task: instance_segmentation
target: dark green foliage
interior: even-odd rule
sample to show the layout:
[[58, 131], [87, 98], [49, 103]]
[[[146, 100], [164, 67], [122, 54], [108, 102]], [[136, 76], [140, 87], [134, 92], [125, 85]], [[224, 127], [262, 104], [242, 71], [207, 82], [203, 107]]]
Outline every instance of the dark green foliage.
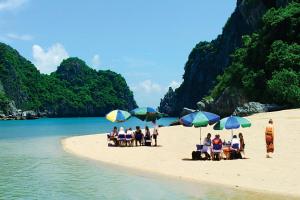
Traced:
[[8, 110], [9, 104], [9, 100], [4, 93], [0, 91], [0, 111], [3, 111], [6, 115]]
[[300, 106], [299, 95], [300, 86], [299, 82], [300, 62], [300, 3], [290, 3], [287, 7], [278, 9], [272, 8], [264, 15], [262, 28], [256, 33], [243, 38], [243, 47], [236, 50], [232, 56], [232, 64], [225, 70], [224, 74], [218, 77], [218, 82], [210, 94], [212, 97], [217, 98], [227, 87], [236, 87], [243, 90], [250, 100], [255, 100], [268, 103], [277, 103], [282, 105], [295, 106]]
[[300, 73], [290, 69], [283, 69], [282, 71], [278, 71], [274, 72], [272, 77], [271, 80], [267, 80], [267, 88], [268, 92], [272, 95], [272, 99], [273, 99], [277, 102], [282, 104], [286, 104], [292, 106], [299, 106], [300, 104]]
[[163, 99], [161, 99], [160, 105], [158, 109], [159, 109], [159, 111], [163, 113], [167, 113], [172, 116], [176, 115], [176, 110], [173, 108], [175, 108], [174, 95], [176, 95], [176, 94], [172, 88], [173, 87], [169, 87], [168, 91]]
[[[25, 110], [30, 109], [38, 111], [48, 111], [54, 116], [99, 116], [104, 114], [113, 109], [132, 109], [137, 107], [132, 94], [125, 80], [122, 76], [111, 71], [97, 71], [87, 66], [85, 62], [77, 58], [68, 58], [61, 63], [56, 72], [51, 73], [51, 75], [46, 75], [42, 74], [36, 69], [34, 65], [18, 54], [18, 52], [7, 45], [0, 43], [0, 81], [2, 82], [5, 93], [8, 99], [15, 101], [17, 107]], [[0, 96], [0, 103], [5, 101], [4, 97]], [[2, 104], [0, 108], [1, 111]]]

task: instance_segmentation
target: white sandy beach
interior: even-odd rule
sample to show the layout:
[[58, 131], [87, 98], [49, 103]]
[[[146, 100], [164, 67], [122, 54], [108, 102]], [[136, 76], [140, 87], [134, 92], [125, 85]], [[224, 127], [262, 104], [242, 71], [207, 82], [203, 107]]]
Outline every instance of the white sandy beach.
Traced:
[[[205, 161], [190, 161], [192, 151], [195, 150], [195, 144], [199, 142], [199, 129], [179, 126], [160, 128], [158, 141], [159, 147], [108, 147], [107, 143], [106, 134], [100, 134], [67, 138], [63, 140], [63, 147], [68, 152], [91, 159], [129, 168], [147, 171], [174, 177], [201, 182], [206, 182], [222, 184], [231, 187], [236, 187], [258, 191], [285, 194], [300, 197], [300, 131], [300, 109], [258, 114], [248, 117], [252, 123], [252, 127], [243, 129], [235, 130], [235, 133], [242, 132], [246, 143], [246, 157], [250, 159], [239, 160]], [[264, 131], [269, 118], [274, 119], [275, 131], [275, 153], [272, 159], [267, 159], [265, 146]], [[202, 128], [202, 139], [208, 131], [214, 134], [219, 133], [222, 139], [230, 140], [231, 132], [227, 130], [221, 131], [213, 131], [212, 127]]]

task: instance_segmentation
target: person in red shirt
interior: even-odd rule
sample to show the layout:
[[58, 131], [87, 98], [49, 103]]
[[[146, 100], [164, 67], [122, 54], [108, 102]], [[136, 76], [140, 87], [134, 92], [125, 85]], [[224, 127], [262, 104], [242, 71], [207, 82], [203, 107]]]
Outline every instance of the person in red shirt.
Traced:
[[212, 143], [213, 149], [212, 147], [213, 160], [218, 160], [218, 162], [221, 158], [220, 153], [221, 155], [222, 149], [222, 140], [220, 139], [220, 135], [216, 135], [214, 139], [213, 138]]

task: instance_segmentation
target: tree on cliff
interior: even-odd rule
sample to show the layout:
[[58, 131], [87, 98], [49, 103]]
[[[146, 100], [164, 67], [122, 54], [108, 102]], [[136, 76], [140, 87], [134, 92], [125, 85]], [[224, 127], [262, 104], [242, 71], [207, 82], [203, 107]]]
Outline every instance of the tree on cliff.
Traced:
[[268, 103], [277, 103], [281, 105], [285, 105], [291, 107], [300, 107], [300, 28], [300, 3], [289, 3], [287, 7], [278, 9], [272, 8], [263, 16], [263, 26], [258, 32], [251, 35], [243, 37], [243, 47], [236, 50], [233, 55], [233, 63], [225, 70], [224, 74], [218, 77], [218, 82], [210, 94], [214, 99], [218, 98], [225, 89], [232, 87], [238, 88], [245, 93], [248, 99]]

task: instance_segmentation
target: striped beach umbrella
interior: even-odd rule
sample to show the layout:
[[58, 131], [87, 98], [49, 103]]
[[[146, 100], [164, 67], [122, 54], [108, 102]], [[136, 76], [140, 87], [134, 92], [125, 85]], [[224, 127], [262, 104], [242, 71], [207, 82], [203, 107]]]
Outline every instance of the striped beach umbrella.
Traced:
[[201, 111], [197, 111], [192, 113], [191, 113], [180, 118], [180, 123], [185, 126], [191, 127], [192, 126], [197, 127], [195, 128], [200, 127], [200, 145], [201, 143], [201, 127], [205, 127], [210, 124], [211, 125], [219, 121], [221, 117], [213, 113]]
[[123, 122], [130, 118], [131, 116], [129, 112], [122, 110], [114, 110], [110, 112], [106, 115], [106, 119], [107, 119], [112, 122]]
[[142, 108], [137, 108], [131, 111], [131, 115], [134, 116], [143, 121], [155, 121], [160, 118], [164, 116], [162, 115], [164, 114], [160, 113], [153, 108], [149, 107], [140, 107]]
[[231, 130], [232, 136], [233, 134], [233, 130], [236, 129], [240, 128], [240, 127], [244, 128], [249, 127], [251, 126], [251, 122], [247, 119], [242, 117], [236, 116], [232, 116], [221, 119], [213, 128], [216, 130], [223, 130], [224, 128], [227, 129]]

